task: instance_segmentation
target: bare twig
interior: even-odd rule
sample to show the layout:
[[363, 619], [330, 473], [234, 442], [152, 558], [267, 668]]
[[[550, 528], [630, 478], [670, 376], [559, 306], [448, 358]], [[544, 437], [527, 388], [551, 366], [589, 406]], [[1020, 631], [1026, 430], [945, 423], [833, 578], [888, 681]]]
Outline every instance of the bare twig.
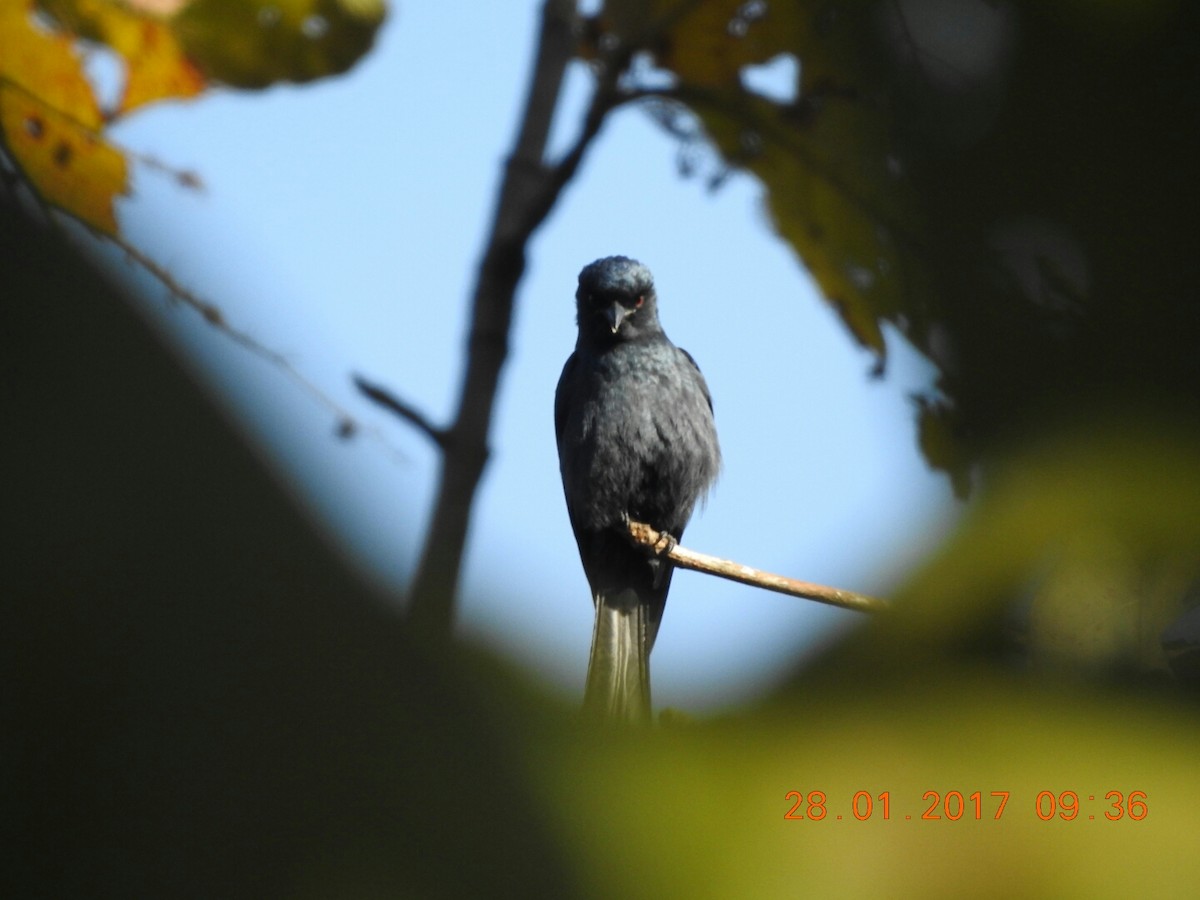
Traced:
[[[85, 221], [69, 208], [53, 205], [44, 198], [33, 180], [28, 177], [5, 143], [0, 132], [0, 187], [14, 194], [21, 186], [41, 214], [43, 225], [70, 239], [59, 217], [75, 222], [96, 240], [107, 242], [119, 250], [127, 260], [143, 270], [164, 287], [171, 299], [186, 306], [201, 316], [207, 325], [276, 368], [336, 418], [336, 434], [343, 439], [362, 434], [377, 442], [392, 457], [399, 459], [401, 455], [376, 427], [365, 427], [346, 409], [314, 382], [301, 373], [287, 357], [249, 334], [231, 325], [219, 307], [186, 287], [168, 270], [118, 232], [107, 232]], [[173, 169], [156, 159], [122, 148], [118, 148], [123, 155], [170, 175], [182, 186], [194, 189], [203, 187], [196, 173]], [[103, 140], [117, 147], [102, 130], [90, 127], [60, 110], [56, 110], [84, 134], [96, 140]], [[45, 102], [20, 85], [0, 76], [0, 84], [24, 93], [40, 102]]]
[[[330, 395], [299, 371], [285, 355], [267, 346], [251, 335], [232, 326], [218, 306], [202, 298], [179, 282], [169, 271], [144, 252], [118, 234], [110, 234], [88, 227], [89, 232], [96, 238], [108, 242], [120, 250], [128, 260], [145, 271], [166, 289], [171, 299], [184, 305], [199, 314], [210, 327], [277, 369], [335, 418], [337, 423], [336, 434], [344, 439], [361, 434], [376, 442], [395, 458], [401, 458], [399, 451], [391, 445], [376, 427], [366, 427]], [[76, 218], [67, 211], [60, 210], [66, 217]], [[53, 225], [55, 221], [51, 215], [50, 221]]]
[[801, 581], [763, 571], [731, 561], [690, 550], [676, 543], [671, 536], [657, 531], [647, 524], [631, 521], [627, 524], [630, 536], [634, 542], [668, 558], [678, 566], [769, 590], [848, 609], [869, 612], [883, 611], [889, 608], [888, 603], [881, 599], [849, 591]]
[[436, 426], [422, 413], [414, 407], [400, 399], [383, 387], [366, 381], [362, 376], [354, 375], [353, 380], [355, 385], [364, 396], [388, 410], [415, 427], [440, 447], [445, 449], [447, 443], [445, 430]]

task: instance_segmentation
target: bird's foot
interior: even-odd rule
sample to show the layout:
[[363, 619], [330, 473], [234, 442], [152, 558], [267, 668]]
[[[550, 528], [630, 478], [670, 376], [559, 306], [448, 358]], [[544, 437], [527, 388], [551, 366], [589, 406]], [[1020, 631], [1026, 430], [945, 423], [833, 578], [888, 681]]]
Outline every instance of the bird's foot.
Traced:
[[664, 531], [659, 534], [659, 539], [653, 544], [651, 548], [655, 556], [666, 556], [670, 554], [678, 544], [678, 541], [670, 534]]
[[622, 518], [625, 529], [632, 542], [653, 557], [667, 556], [677, 546], [678, 542], [672, 535], [665, 531], [659, 532], [649, 525], [635, 520], [625, 513]]

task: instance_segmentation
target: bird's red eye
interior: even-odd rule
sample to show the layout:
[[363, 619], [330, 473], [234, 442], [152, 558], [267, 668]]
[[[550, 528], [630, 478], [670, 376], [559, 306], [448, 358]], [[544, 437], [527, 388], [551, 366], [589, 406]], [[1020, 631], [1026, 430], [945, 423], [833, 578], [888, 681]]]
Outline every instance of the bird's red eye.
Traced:
[[639, 308], [643, 306], [645, 298], [644, 295], [639, 295], [636, 299], [635, 303], [635, 307]]

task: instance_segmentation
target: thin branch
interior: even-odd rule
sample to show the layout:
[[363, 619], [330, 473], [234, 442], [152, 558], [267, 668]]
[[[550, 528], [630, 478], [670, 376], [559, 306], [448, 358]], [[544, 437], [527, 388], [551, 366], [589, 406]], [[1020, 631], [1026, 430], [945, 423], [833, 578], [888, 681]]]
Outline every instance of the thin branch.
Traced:
[[362, 376], [354, 375], [353, 380], [355, 385], [364, 396], [388, 410], [415, 427], [424, 434], [438, 446], [444, 450], [447, 444], [447, 435], [445, 430], [435, 425], [422, 413], [414, 407], [400, 399], [383, 387], [366, 381]]
[[203, 299], [185, 287], [165, 268], [144, 252], [118, 234], [111, 234], [94, 229], [89, 229], [95, 237], [108, 241], [121, 250], [129, 260], [138, 265], [166, 288], [171, 298], [193, 309], [211, 326], [251, 352], [282, 368], [288, 368], [290, 364], [283, 355], [265, 346], [250, 335], [231, 326], [218, 306]]
[[681, 546], [669, 535], [657, 531], [647, 524], [630, 521], [628, 527], [630, 536], [633, 541], [661, 556], [665, 556], [678, 566], [773, 591], [847, 609], [865, 612], [876, 612], [889, 609], [889, 604], [881, 599], [844, 590], [798, 580], [766, 572], [731, 561], [690, 550]]
[[[218, 306], [200, 297], [180, 283], [170, 272], [145, 253], [119, 235], [103, 232], [81, 223], [96, 238], [109, 242], [122, 251], [129, 260], [144, 270], [167, 290], [170, 297], [197, 312], [207, 324], [229, 339], [276, 368], [321, 406], [337, 419], [337, 436], [344, 438], [362, 435], [374, 441], [394, 458], [402, 458], [401, 452], [388, 442], [377, 427], [366, 427], [348, 411], [315, 383], [306, 377], [281, 353], [268, 347], [252, 336], [230, 325]], [[67, 210], [58, 210], [77, 222]]]
[[[275, 367], [336, 418], [336, 434], [343, 439], [364, 435], [377, 442], [388, 454], [397, 459], [403, 458], [401, 452], [390, 444], [377, 427], [366, 427], [327, 393], [306, 377], [281, 353], [272, 349], [251, 335], [232, 326], [218, 307], [187, 288], [164, 267], [117, 232], [107, 232], [84, 221], [70, 209], [50, 204], [42, 195], [35, 182], [26, 175], [0, 133], [0, 183], [19, 201], [15, 191], [22, 186], [40, 212], [45, 226], [67, 237], [59, 216], [74, 222], [99, 241], [106, 241], [121, 251], [128, 260], [145, 271], [166, 289], [170, 298], [185, 305], [200, 315], [205, 322], [227, 338]], [[202, 188], [199, 177], [193, 173], [172, 169], [151, 157], [122, 148], [112, 142], [100, 130], [86, 126], [73, 117], [56, 110], [84, 134], [107, 142], [124, 155], [172, 176], [178, 184], [191, 189]], [[0, 84], [19, 90], [43, 104], [43, 100], [23, 87], [0, 76]]]
[[557, 166], [546, 167], [545, 158], [551, 120], [557, 105], [566, 66], [575, 52], [575, 0], [546, 0], [542, 11], [541, 28], [530, 87], [514, 147], [506, 165], [495, 212], [474, 288], [465, 370], [454, 421], [444, 434], [447, 442], [430, 526], [410, 594], [409, 618], [432, 637], [448, 637], [453, 624], [456, 597], [473, 500], [488, 457], [488, 435], [502, 368], [507, 358], [516, 289], [525, 271], [527, 242], [546, 217], [578, 167], [608, 113], [619, 101], [615, 83], [628, 58], [626, 54], [603, 69], [580, 135]]

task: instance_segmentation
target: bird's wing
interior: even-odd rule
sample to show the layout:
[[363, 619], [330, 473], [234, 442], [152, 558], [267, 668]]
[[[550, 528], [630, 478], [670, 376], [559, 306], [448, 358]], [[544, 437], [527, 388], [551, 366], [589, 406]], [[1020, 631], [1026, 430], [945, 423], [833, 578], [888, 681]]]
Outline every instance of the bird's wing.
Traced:
[[576, 365], [577, 355], [573, 352], [568, 358], [561, 373], [556, 390], [554, 408], [554, 413], [556, 436], [556, 442], [561, 440], [571, 402], [573, 375]]
[[708, 404], [710, 411], [713, 411], [713, 404], [711, 395], [704, 378], [697, 363], [688, 351], [677, 347], [690, 364], [695, 371], [703, 394]]

